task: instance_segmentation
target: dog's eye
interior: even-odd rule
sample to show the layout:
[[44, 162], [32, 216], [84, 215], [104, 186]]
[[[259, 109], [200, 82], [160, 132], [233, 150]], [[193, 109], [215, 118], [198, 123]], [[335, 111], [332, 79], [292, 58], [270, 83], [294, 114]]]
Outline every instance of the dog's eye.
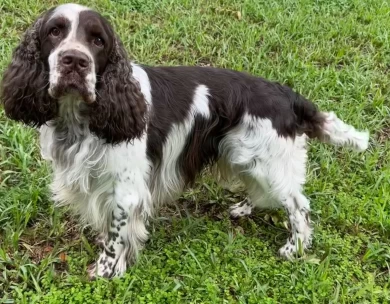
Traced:
[[100, 37], [95, 37], [93, 40], [93, 42], [96, 46], [101, 47], [105, 46], [104, 45], [104, 40]]
[[50, 35], [54, 37], [58, 37], [61, 33], [61, 31], [56, 27], [52, 28], [50, 31]]

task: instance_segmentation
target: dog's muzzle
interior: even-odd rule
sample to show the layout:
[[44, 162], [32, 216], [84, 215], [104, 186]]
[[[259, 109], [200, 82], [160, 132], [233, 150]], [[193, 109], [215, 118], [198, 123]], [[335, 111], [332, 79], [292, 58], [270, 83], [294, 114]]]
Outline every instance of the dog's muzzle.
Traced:
[[81, 76], [90, 70], [90, 63], [89, 59], [87, 55], [77, 50], [67, 50], [62, 53], [59, 60], [59, 64], [60, 68], [64, 74], [68, 74], [74, 72], [78, 73]]
[[59, 52], [57, 59], [57, 64], [55, 70], [53, 71], [57, 76], [53, 77], [54, 80], [51, 84], [49, 92], [53, 97], [58, 98], [71, 94], [78, 94], [86, 103], [90, 103], [94, 102], [96, 97], [94, 91], [95, 83], [93, 75], [93, 64], [88, 55], [76, 49], [71, 49]]

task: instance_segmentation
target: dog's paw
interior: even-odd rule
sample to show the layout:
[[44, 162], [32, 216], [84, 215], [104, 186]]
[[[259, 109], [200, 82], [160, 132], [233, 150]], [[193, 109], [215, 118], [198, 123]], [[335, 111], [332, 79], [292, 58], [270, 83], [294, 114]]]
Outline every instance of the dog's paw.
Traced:
[[102, 253], [99, 258], [97, 262], [92, 264], [88, 267], [88, 276], [90, 280], [93, 280], [97, 278], [95, 277], [111, 278], [113, 276], [116, 263], [116, 259], [109, 256], [108, 256], [104, 253]]
[[234, 218], [242, 217], [251, 214], [253, 207], [249, 200], [250, 199], [246, 199], [242, 201], [238, 203], [237, 203], [230, 207], [230, 216]]
[[284, 258], [291, 261], [292, 260], [303, 257], [305, 254], [305, 250], [309, 248], [311, 244], [311, 239], [307, 240], [308, 241], [302, 243], [301, 238], [293, 239], [290, 237], [285, 245], [279, 249], [279, 255]]
[[297, 252], [295, 245], [291, 244], [292, 243], [288, 243], [286, 244], [280, 248], [278, 252], [281, 257], [286, 259], [290, 261], [291, 261], [295, 258], [296, 250]]
[[92, 280], [96, 279], [98, 277], [108, 278], [119, 277], [123, 276], [126, 271], [126, 260], [125, 255], [122, 255], [118, 258], [108, 256], [104, 251], [100, 256], [97, 262], [90, 265], [87, 270], [89, 279]]

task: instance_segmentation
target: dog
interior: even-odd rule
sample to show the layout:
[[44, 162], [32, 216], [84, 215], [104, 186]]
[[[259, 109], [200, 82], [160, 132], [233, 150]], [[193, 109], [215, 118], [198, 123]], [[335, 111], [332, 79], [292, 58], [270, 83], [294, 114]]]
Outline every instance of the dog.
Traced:
[[123, 275], [128, 265], [134, 262], [148, 237], [147, 222], [160, 205], [177, 200], [187, 185], [193, 182], [199, 172], [207, 166], [216, 166], [223, 178], [238, 178], [245, 187], [248, 199], [231, 207], [232, 217], [250, 214], [253, 208], [285, 208], [290, 221], [291, 233], [279, 254], [291, 260], [300, 248], [306, 249], [311, 245], [312, 231], [309, 215], [310, 205], [302, 189], [305, 182], [307, 154], [306, 141], [311, 139], [364, 151], [368, 148], [369, 131], [359, 131], [342, 121], [332, 112], [321, 112], [314, 104], [286, 86], [241, 72], [209, 67], [152, 67], [132, 62], [110, 23], [97, 12], [78, 4], [64, 4], [49, 10], [40, 16], [28, 30], [14, 51], [11, 63], [4, 73], [1, 85], [1, 100], [8, 118], [39, 128], [42, 157], [51, 163], [53, 170], [52, 190], [54, 203], [59, 206], [70, 205], [83, 221], [103, 235], [103, 248], [97, 261], [89, 269], [89, 276], [115, 277]]

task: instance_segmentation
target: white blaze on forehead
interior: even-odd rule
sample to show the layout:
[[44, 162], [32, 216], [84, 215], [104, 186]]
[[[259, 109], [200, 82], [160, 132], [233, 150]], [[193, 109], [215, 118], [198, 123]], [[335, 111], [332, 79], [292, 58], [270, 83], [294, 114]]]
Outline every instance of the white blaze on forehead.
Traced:
[[66, 4], [58, 6], [54, 11], [51, 17], [52, 18], [59, 16], [65, 16], [69, 18], [70, 18], [78, 16], [81, 11], [89, 10], [90, 9], [86, 7], [78, 4], [69, 3], [71, 4]]

